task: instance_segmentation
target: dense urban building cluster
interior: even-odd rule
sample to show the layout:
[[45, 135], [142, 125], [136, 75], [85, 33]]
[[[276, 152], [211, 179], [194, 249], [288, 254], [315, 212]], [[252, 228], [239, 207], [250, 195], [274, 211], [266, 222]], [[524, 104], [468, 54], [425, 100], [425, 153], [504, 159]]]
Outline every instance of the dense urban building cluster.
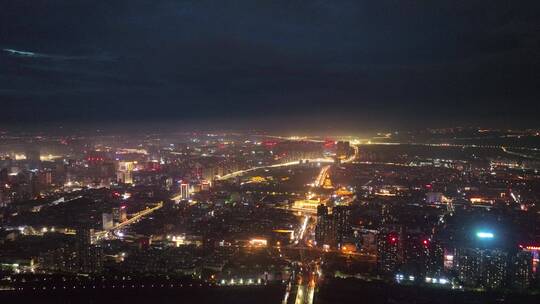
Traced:
[[[86, 288], [179, 288], [194, 284], [206, 288], [280, 286], [284, 303], [313, 302], [318, 290], [342, 280], [464, 292], [498, 292], [526, 295], [539, 291], [540, 212], [540, 153], [538, 148], [508, 143], [507, 139], [517, 136], [538, 141], [538, 132], [464, 129], [449, 129], [410, 133], [385, 133], [366, 139], [351, 137], [283, 137], [264, 134], [226, 133], [195, 133], [130, 136], [120, 135], [68, 135], [50, 136], [2, 133], [0, 156], [0, 287], [13, 292]], [[500, 142], [484, 142], [493, 138], [499, 138]]]

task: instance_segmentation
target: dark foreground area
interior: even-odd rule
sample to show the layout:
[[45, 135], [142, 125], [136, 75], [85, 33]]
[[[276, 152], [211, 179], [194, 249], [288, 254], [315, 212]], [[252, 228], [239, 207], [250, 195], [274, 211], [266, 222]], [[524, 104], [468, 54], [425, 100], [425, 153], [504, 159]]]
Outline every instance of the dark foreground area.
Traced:
[[109, 303], [128, 303], [132, 304], [141, 303], [213, 303], [265, 303], [272, 304], [281, 302], [284, 292], [284, 287], [280, 285], [275, 286], [208, 288], [150, 289], [121, 290], [71, 291], [56, 291], [52, 292], [28, 291], [19, 292], [13, 291], [6, 291], [0, 292], [0, 303], [81, 303], [85, 304], [96, 303], [102, 304]]
[[336, 279], [325, 283], [319, 290], [315, 297], [315, 304], [361, 303], [378, 304], [447, 304], [454, 303], [467, 304], [502, 303], [520, 304], [539, 303], [539, 295], [503, 294], [457, 291], [444, 289], [428, 288], [416, 286], [390, 285], [386, 283], [372, 282], [367, 282], [351, 279]]
[[[77, 303], [87, 304], [128, 303], [133, 304], [146, 303], [226, 303], [241, 304], [245, 303], [270, 304], [277, 304], [282, 303], [285, 287], [281, 285], [262, 286], [177, 288], [110, 289], [67, 291], [60, 290], [54, 291], [0, 291], [0, 303], [55, 303], [66, 304]], [[314, 298], [314, 304], [364, 303], [375, 304], [482, 304], [500, 303], [521, 304], [538, 303], [538, 295], [467, 292], [416, 286], [410, 286], [396, 285], [378, 282], [367, 282], [350, 279], [335, 279], [324, 283], [319, 289]]]

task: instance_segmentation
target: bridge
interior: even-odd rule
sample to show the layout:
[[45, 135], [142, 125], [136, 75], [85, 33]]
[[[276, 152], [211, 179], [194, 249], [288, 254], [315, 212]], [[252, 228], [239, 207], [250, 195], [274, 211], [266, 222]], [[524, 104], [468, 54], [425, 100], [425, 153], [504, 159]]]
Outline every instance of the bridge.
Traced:
[[163, 202], [158, 202], [154, 207], [148, 208], [149, 207], [134, 214], [133, 215], [133, 216], [127, 220], [123, 222], [119, 223], [111, 228], [106, 230], [99, 231], [94, 234], [95, 238], [98, 240], [104, 237], [110, 232], [115, 231], [127, 226], [136, 222], [145, 216], [163, 207]]
[[[261, 169], [277, 168], [282, 167], [293, 166], [308, 162], [311, 163], [332, 164], [336, 161], [332, 158], [315, 158], [313, 159], [306, 159], [290, 162], [283, 163], [264, 166], [258, 166], [243, 170], [240, 170], [218, 177], [217, 180], [225, 180], [239, 176], [243, 175], [243, 174]], [[353, 161], [357, 158], [359, 151], [358, 146], [353, 145], [354, 153], [353, 155], [346, 159], [341, 161], [341, 163], [349, 163]]]

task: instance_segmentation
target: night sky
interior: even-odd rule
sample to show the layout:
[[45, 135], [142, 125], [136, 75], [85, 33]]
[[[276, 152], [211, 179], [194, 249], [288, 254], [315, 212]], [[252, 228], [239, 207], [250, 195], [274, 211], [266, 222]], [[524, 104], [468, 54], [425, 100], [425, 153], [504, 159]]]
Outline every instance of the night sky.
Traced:
[[540, 1], [415, 1], [411, 0], [341, 1], [322, 0], [170, 1], [0, 0], [0, 124], [34, 125], [57, 123], [88, 123], [178, 121], [205, 123], [220, 121], [229, 126], [256, 124], [264, 126], [334, 126], [345, 128], [399, 126], [511, 125], [537, 127], [540, 108]]

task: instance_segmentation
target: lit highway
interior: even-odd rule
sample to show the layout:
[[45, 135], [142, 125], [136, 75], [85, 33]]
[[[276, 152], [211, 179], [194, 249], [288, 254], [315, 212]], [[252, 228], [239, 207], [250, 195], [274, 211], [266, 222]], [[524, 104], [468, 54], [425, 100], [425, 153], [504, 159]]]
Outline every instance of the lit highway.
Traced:
[[[320, 265], [321, 257], [326, 253], [330, 252], [340, 254], [345, 253], [336, 249], [323, 249], [313, 245], [313, 236], [315, 231], [317, 219], [313, 210], [302, 211], [305, 215], [300, 225], [299, 232], [293, 244], [286, 247], [290, 250], [299, 250], [300, 258], [298, 261], [299, 268], [296, 277], [292, 278], [293, 284], [288, 284], [283, 303], [296, 304], [312, 304], [317, 287], [317, 283], [320, 279]], [[327, 165], [322, 167], [311, 186], [314, 187], [322, 187], [325, 181], [328, 176], [331, 165]], [[372, 261], [374, 260], [374, 256], [355, 252], [347, 252], [347, 256], [354, 256]], [[355, 160], [358, 154], [358, 146], [353, 146], [355, 153], [350, 157], [342, 161], [342, 163], [351, 162]], [[316, 255], [310, 259], [304, 254], [308, 252]], [[298, 211], [297, 208], [289, 211]]]
[[[492, 149], [500, 149], [504, 151], [504, 152], [508, 152], [508, 147], [500, 145], [488, 145], [466, 144], [460, 144], [438, 143], [426, 143], [404, 142], [379, 142], [373, 143], [369, 142], [367, 143], [358, 143], [358, 145], [368, 145], [366, 146], [375, 145], [407, 145], [416, 146], [439, 147], [444, 147], [465, 148], [469, 148]], [[540, 149], [538, 148], [525, 147], [521, 147], [515, 146], [517, 147], [511, 147], [511, 149], [518, 150], [522, 150], [538, 152]]]
[[[289, 303], [300, 304], [312, 304], [316, 288], [317, 274], [315, 270], [318, 266], [318, 259], [312, 260], [308, 260], [303, 253], [304, 250], [313, 250], [314, 252], [318, 252], [317, 248], [307, 246], [309, 243], [310, 237], [315, 228], [316, 220], [308, 220], [315, 217], [306, 216], [302, 224], [300, 236], [290, 248], [291, 249], [296, 249], [300, 250], [299, 270], [296, 276], [293, 280], [294, 284], [288, 290], [286, 296], [289, 300]], [[291, 293], [294, 297], [289, 297]]]
[[[538, 159], [537, 157], [530, 155], [522, 153], [520, 153], [508, 150], [506, 147], [502, 146], [500, 147], [502, 150], [502, 151], [508, 154], [515, 156], [517, 156], [525, 158], [534, 159]], [[533, 149], [533, 151], [536, 151], [536, 149]]]
[[[295, 161], [291, 162], [283, 163], [265, 166], [261, 166], [253, 167], [248, 169], [240, 170], [221, 176], [216, 179], [220, 180], [225, 180], [251, 172], [256, 170], [263, 169], [275, 168], [291, 166], [299, 165], [300, 161]], [[314, 159], [306, 159], [302, 160], [302, 161], [312, 163], [323, 163], [332, 164], [336, 161], [332, 158], [316, 158]], [[341, 163], [348, 163], [353, 162], [356, 158], [359, 152], [359, 150], [357, 146], [352, 145], [351, 147], [354, 149], [355, 153], [346, 159], [341, 161]]]
[[158, 202], [155, 207], [147, 208], [136, 213], [130, 218], [129, 219], [114, 226], [110, 229], [101, 231], [95, 233], [95, 238], [99, 239], [107, 235], [110, 231], [114, 231], [120, 229], [136, 222], [142, 218], [143, 217], [163, 207], [163, 202]]
[[320, 172], [313, 184], [314, 187], [322, 187], [324, 184], [325, 179], [327, 178], [328, 172], [331, 167], [332, 166], [329, 165], [322, 167]]
[[[265, 166], [260, 166], [247, 169], [243, 170], [236, 171], [222, 176], [218, 177], [218, 180], [225, 180], [238, 176], [242, 175], [246, 173], [261, 169], [275, 168], [291, 166], [298, 165], [300, 164], [300, 161], [293, 161], [295, 162], [290, 162]], [[310, 163], [333, 163], [334, 161], [333, 159], [329, 158], [318, 158], [314, 159], [310, 159], [304, 160]]]

